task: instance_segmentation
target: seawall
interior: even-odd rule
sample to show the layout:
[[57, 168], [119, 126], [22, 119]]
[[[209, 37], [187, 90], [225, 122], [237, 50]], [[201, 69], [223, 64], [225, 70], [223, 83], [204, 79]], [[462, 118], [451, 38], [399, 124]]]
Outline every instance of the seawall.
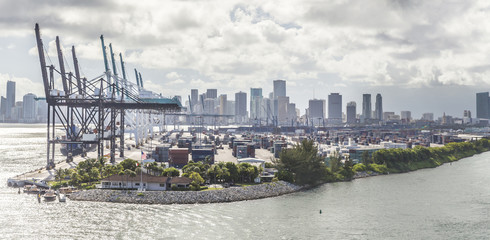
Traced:
[[112, 202], [125, 203], [154, 204], [184, 204], [207, 203], [217, 203], [250, 200], [279, 196], [301, 190], [303, 187], [282, 181], [269, 183], [244, 187], [231, 187], [220, 190], [200, 191], [148, 191], [144, 192], [138, 196], [138, 191], [113, 190], [97, 189], [82, 191], [74, 193], [69, 197], [71, 200], [82, 201]]

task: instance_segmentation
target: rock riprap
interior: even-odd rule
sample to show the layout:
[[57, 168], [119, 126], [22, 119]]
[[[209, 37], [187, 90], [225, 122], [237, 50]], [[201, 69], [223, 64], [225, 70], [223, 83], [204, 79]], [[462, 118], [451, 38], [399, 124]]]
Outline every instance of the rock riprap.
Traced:
[[207, 203], [214, 203], [240, 201], [257, 199], [277, 196], [294, 192], [302, 189], [303, 187], [282, 181], [277, 182], [242, 187], [231, 187], [220, 190], [200, 191], [147, 191], [139, 194], [134, 190], [129, 191], [125, 190], [113, 190], [97, 189], [82, 191], [74, 193], [70, 196], [70, 200], [83, 201], [113, 202], [126, 203], [157, 204], [184, 204]]

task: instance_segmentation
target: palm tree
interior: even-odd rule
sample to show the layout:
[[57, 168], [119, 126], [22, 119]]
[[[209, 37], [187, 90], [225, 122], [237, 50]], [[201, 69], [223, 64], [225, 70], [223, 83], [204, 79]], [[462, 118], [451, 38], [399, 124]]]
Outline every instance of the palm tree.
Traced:
[[55, 179], [59, 182], [61, 182], [62, 178], [63, 180], [64, 174], [64, 170], [62, 168], [58, 168], [60, 169], [56, 170]]

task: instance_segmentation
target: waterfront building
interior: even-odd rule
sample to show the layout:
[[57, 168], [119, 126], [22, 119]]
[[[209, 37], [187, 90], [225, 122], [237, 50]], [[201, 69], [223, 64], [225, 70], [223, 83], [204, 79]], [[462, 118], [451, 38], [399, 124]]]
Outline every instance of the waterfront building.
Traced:
[[246, 121], [247, 113], [247, 95], [245, 92], [241, 92], [235, 93], [235, 110], [236, 122], [241, 123], [245, 122]]
[[377, 119], [381, 121], [383, 120], [383, 111], [382, 102], [382, 98], [381, 94], [378, 93], [376, 96], [375, 109], [375, 119]]
[[23, 96], [23, 116], [24, 122], [28, 123], [32, 123], [36, 122], [37, 112], [37, 106], [35, 98], [37, 96], [31, 93], [29, 93]]
[[328, 97], [328, 122], [332, 124], [338, 124], [342, 122], [342, 97], [343, 96], [338, 93], [331, 93]]
[[206, 94], [206, 98], [215, 99], [218, 97], [217, 93], [217, 89], [207, 89]]
[[352, 101], [348, 103], [347, 102], [346, 113], [346, 122], [352, 124], [357, 122], [356, 115], [357, 115], [356, 110], [356, 102]]
[[311, 99], [313, 100], [309, 100], [308, 113], [308, 117], [311, 119], [319, 119], [317, 118], [323, 119], [325, 118], [326, 106], [326, 100], [324, 99]]
[[15, 99], [16, 83], [12, 81], [8, 81], [7, 83], [6, 102], [7, 103], [6, 106], [5, 113], [6, 119], [11, 119], [12, 117], [12, 108], [16, 107], [15, 106]]
[[482, 92], [476, 94], [476, 112], [477, 110], [476, 117], [479, 118], [490, 119], [490, 103], [489, 105], [490, 100], [489, 96], [489, 92]]
[[363, 98], [362, 113], [362, 122], [365, 123], [369, 121], [372, 117], [371, 115], [372, 111], [371, 104], [371, 94], [363, 94]]

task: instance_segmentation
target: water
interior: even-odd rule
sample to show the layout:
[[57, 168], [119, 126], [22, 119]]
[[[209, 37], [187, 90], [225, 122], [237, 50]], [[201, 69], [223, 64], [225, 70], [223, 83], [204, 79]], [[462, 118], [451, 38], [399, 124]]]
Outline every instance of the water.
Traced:
[[193, 205], [147, 205], [69, 201], [65, 203], [38, 203], [34, 195], [17, 194], [17, 190], [6, 186], [7, 178], [45, 165], [45, 125], [0, 125], [0, 239], [231, 239], [439, 239], [487, 239], [490, 234], [490, 173], [490, 153], [481, 154], [433, 169], [426, 169], [410, 173], [367, 178], [348, 182], [327, 184], [314, 189], [273, 198], [232, 203]]

